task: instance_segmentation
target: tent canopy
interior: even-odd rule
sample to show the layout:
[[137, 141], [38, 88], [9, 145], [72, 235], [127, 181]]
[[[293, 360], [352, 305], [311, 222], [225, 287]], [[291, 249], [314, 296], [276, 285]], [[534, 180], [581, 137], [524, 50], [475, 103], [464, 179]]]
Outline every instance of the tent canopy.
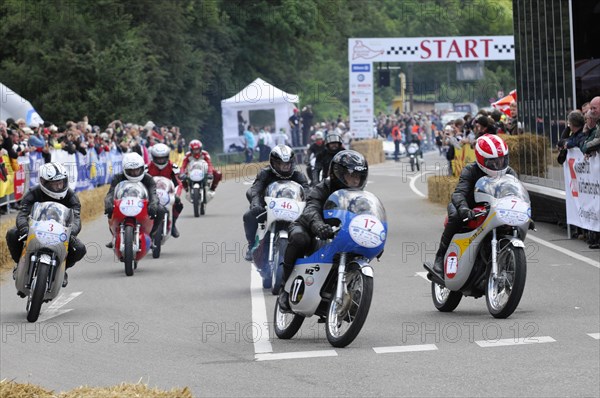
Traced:
[[28, 126], [35, 124], [42, 125], [44, 121], [33, 107], [30, 102], [20, 96], [2, 83], [0, 83], [0, 120], [5, 120], [11, 118], [15, 120], [15, 121], [21, 118], [25, 120]]
[[242, 145], [242, 140], [239, 133], [238, 115], [245, 121], [244, 128], [249, 124], [249, 112], [257, 110], [273, 110], [275, 117], [275, 129], [278, 131], [283, 128], [289, 135], [289, 127], [288, 120], [297, 104], [299, 100], [298, 95], [288, 93], [259, 78], [258, 78], [251, 83], [235, 95], [221, 101], [222, 110], [223, 132], [223, 149], [226, 153], [231, 144]]

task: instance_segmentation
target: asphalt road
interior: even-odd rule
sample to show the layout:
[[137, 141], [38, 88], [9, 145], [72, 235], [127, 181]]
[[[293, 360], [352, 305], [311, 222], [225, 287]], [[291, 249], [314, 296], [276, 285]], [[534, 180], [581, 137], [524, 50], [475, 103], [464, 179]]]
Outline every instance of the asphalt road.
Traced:
[[[159, 259], [143, 258], [134, 277], [125, 277], [123, 266], [104, 245], [110, 237], [105, 218], [86, 224], [80, 236], [88, 248], [88, 257], [69, 273], [70, 283], [56, 304], [45, 304], [39, 323], [25, 322], [25, 300], [17, 297], [12, 280], [0, 285], [0, 379], [12, 379], [62, 391], [81, 385], [102, 386], [141, 381], [164, 389], [187, 386], [198, 396], [600, 396], [600, 285], [599, 252], [590, 250], [582, 242], [565, 240], [564, 231], [543, 223], [532, 236], [557, 245], [554, 249], [530, 239], [527, 243], [528, 273], [524, 295], [515, 313], [505, 321], [490, 317], [483, 299], [465, 298], [453, 313], [439, 313], [432, 304], [429, 284], [423, 277], [422, 261], [433, 260], [446, 210], [419, 195], [426, 194], [426, 176], [410, 172], [408, 164], [389, 162], [371, 167], [368, 190], [379, 196], [387, 209], [389, 230], [385, 254], [375, 266], [375, 292], [368, 320], [356, 340], [345, 349], [333, 349], [326, 340], [324, 326], [308, 318], [296, 338], [285, 341], [267, 335], [264, 320], [271, 322], [275, 297], [251, 284], [256, 273], [244, 259], [242, 215], [248, 205], [244, 195], [250, 181], [228, 181], [220, 186], [204, 217], [194, 218], [188, 203], [178, 224], [182, 237], [168, 240]], [[437, 154], [426, 155], [428, 174], [436, 172]], [[571, 257], [572, 251], [589, 260]]]

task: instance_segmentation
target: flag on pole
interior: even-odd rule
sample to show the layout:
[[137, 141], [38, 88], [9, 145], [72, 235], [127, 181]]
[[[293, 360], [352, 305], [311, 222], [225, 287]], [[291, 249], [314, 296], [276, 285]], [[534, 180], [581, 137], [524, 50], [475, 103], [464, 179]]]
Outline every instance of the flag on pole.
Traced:
[[516, 89], [511, 91], [508, 95], [491, 104], [492, 106], [493, 107], [499, 110], [505, 114], [509, 117], [511, 116], [510, 107], [510, 103], [517, 100], [517, 96]]

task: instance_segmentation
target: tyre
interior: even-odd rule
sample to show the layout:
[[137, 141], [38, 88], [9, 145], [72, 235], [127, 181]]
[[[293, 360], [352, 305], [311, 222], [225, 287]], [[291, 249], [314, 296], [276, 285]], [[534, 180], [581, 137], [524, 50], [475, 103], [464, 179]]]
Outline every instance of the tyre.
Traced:
[[133, 240], [134, 233], [133, 226], [129, 225], [125, 227], [124, 236], [124, 251], [123, 255], [125, 267], [125, 274], [128, 276], [132, 276], [134, 273], [134, 263]]
[[38, 319], [46, 290], [47, 288], [48, 277], [50, 270], [50, 265], [43, 263], [39, 263], [37, 267], [36, 275], [33, 280], [33, 285], [30, 294], [30, 301], [28, 307], [27, 320], [30, 322], [34, 322]]
[[200, 214], [199, 209], [200, 204], [200, 200], [199, 195], [200, 197], [199, 189], [196, 188], [192, 188], [192, 198], [194, 214], [194, 217], [199, 217]]
[[489, 272], [486, 294], [486, 302], [488, 310], [493, 317], [503, 319], [511, 315], [517, 307], [523, 294], [526, 278], [526, 257], [523, 248], [515, 247], [509, 242], [499, 249], [497, 255], [498, 273], [495, 279]]
[[287, 246], [288, 242], [287, 238], [278, 238], [274, 246], [273, 261], [271, 265], [271, 293], [278, 296], [280, 287], [282, 280], [283, 270], [282, 266], [284, 254]]
[[207, 198], [206, 193], [206, 187], [203, 187], [203, 192], [202, 199], [200, 205], [200, 215], [205, 215], [206, 205]]
[[347, 292], [341, 305], [337, 304], [334, 297], [330, 303], [326, 323], [326, 335], [330, 344], [335, 347], [344, 347], [351, 343], [357, 336], [365, 322], [369, 311], [373, 293], [373, 278], [365, 275], [359, 270], [346, 271], [346, 284]]
[[154, 247], [152, 250], [152, 257], [156, 259], [160, 257], [161, 249], [163, 234], [163, 229], [162, 224], [157, 230], [153, 239]]
[[413, 157], [410, 158], [411, 171], [414, 171], [415, 165], [415, 161]]
[[415, 160], [417, 171], [420, 171], [420, 161], [417, 159]]
[[274, 331], [278, 338], [283, 339], [290, 339], [297, 333], [301, 326], [305, 318], [303, 316], [291, 313], [285, 313], [281, 312], [278, 300], [276, 300], [274, 312]]
[[432, 281], [431, 285], [431, 289], [432, 299], [435, 307], [441, 312], [452, 312], [459, 304], [462, 298], [462, 293], [452, 291]]

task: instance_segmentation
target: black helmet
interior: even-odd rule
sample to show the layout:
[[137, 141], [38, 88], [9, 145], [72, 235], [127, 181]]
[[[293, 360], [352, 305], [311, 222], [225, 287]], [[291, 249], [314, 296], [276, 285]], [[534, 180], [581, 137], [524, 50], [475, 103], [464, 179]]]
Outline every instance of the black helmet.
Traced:
[[270, 157], [269, 161], [271, 170], [280, 178], [287, 179], [291, 177], [295, 169], [295, 154], [291, 148], [286, 145], [280, 144], [273, 148], [270, 153]]
[[366, 184], [368, 175], [368, 163], [362, 154], [352, 150], [342, 150], [335, 155], [330, 163], [329, 176], [334, 190], [349, 188], [354, 188], [363, 189]]
[[[342, 141], [341, 136], [337, 133], [333, 132], [328, 134], [325, 140], [325, 144], [327, 148], [330, 152], [335, 152], [339, 150], [342, 146]], [[333, 143], [338, 145], [335, 149], [331, 149], [330, 144], [332, 144]]]

